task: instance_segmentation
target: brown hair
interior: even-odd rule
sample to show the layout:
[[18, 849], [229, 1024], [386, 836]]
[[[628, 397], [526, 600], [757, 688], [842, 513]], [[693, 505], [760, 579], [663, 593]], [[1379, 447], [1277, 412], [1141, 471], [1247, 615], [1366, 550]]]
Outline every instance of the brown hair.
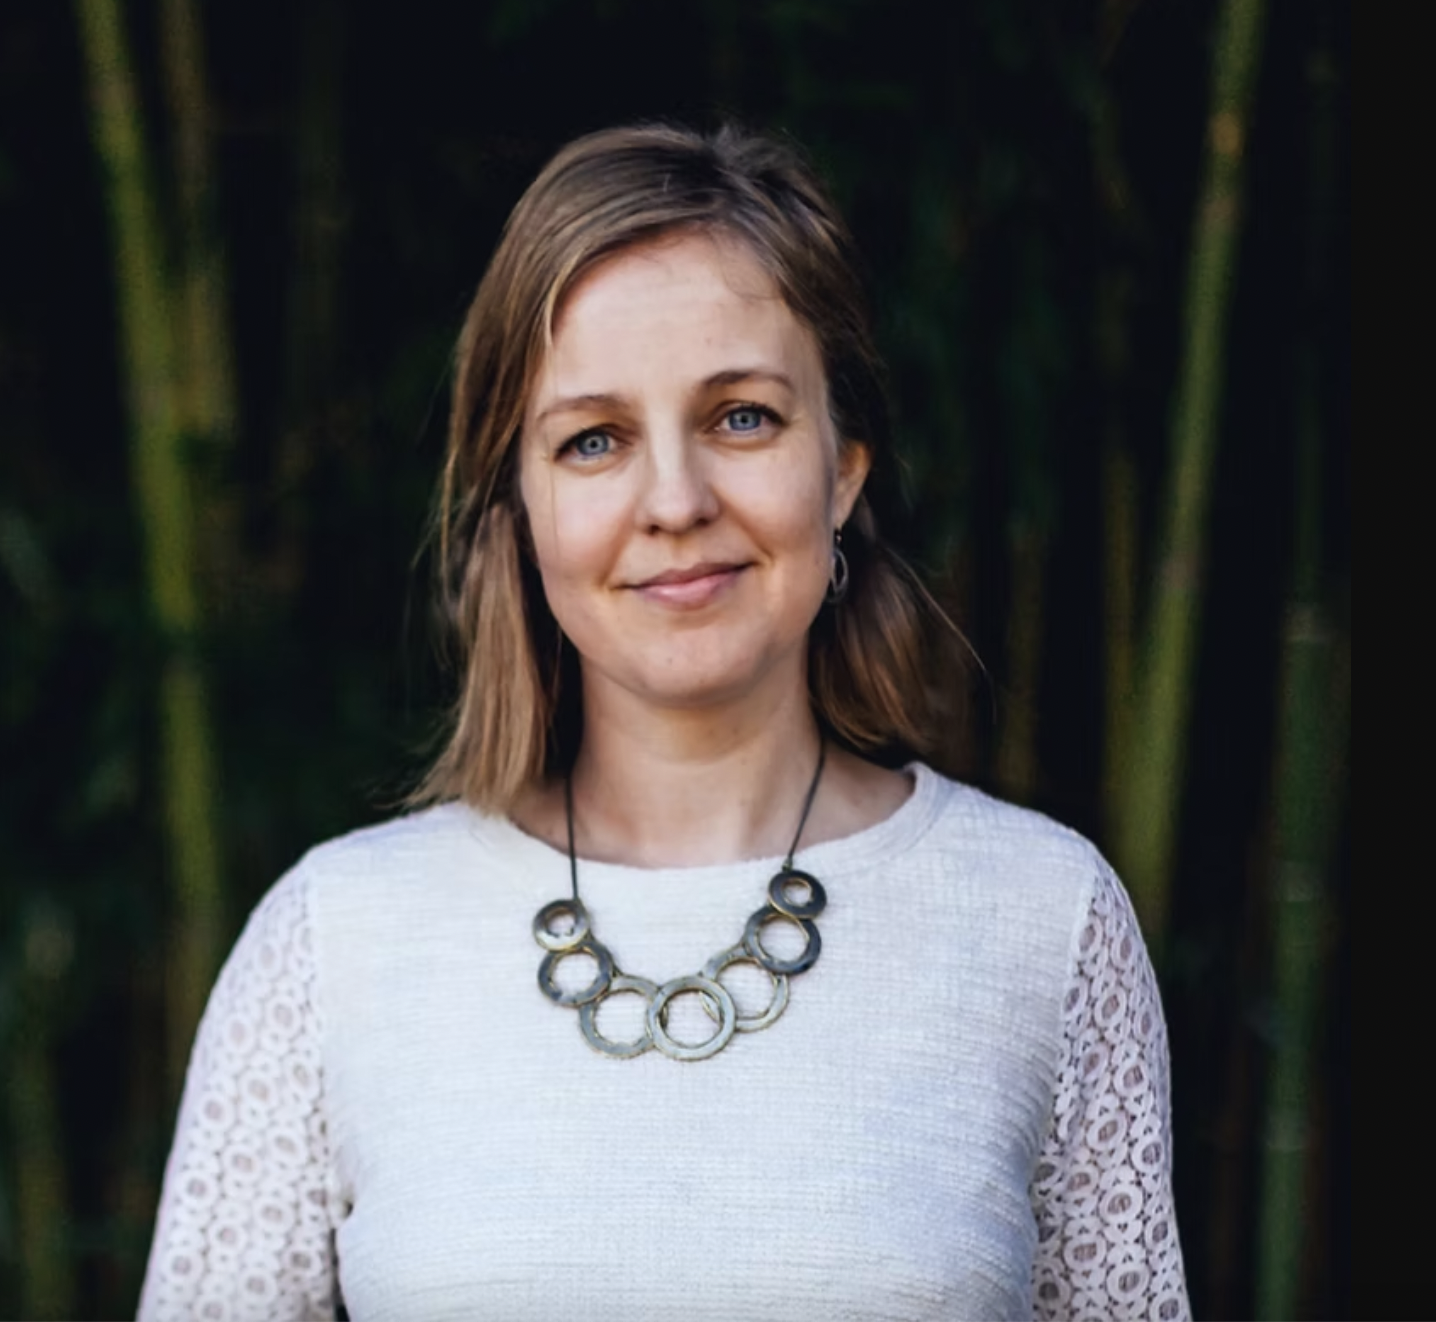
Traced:
[[571, 142], [546, 166], [516, 205], [468, 313], [458, 344], [448, 446], [437, 517], [441, 613], [462, 667], [462, 683], [447, 744], [415, 796], [416, 803], [461, 797], [483, 810], [505, 812], [528, 785], [571, 764], [581, 732], [577, 663], [550, 614], [529, 548], [516, 475], [516, 441], [530, 390], [549, 346], [556, 309], [575, 280], [602, 258], [629, 246], [688, 229], [718, 233], [744, 244], [768, 271], [789, 308], [815, 335], [827, 378], [831, 413], [839, 438], [869, 447], [873, 468], [843, 536], [851, 580], [842, 605], [822, 609], [810, 635], [809, 685], [816, 716], [839, 741], [887, 761], [937, 752], [940, 723], [934, 720], [933, 634], [955, 631], [912, 572], [879, 538], [877, 511], [895, 491], [887, 406], [851, 236], [813, 173], [788, 144], [726, 127], [711, 136], [665, 124], [603, 130]]

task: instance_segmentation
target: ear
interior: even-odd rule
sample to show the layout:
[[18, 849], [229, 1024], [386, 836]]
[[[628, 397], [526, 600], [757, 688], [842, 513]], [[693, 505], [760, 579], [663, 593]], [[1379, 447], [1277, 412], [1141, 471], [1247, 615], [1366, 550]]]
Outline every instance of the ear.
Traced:
[[833, 525], [835, 529], [840, 528], [846, 523], [859, 496], [872, 464], [872, 450], [865, 442], [842, 439], [839, 443], [837, 474], [833, 492]]

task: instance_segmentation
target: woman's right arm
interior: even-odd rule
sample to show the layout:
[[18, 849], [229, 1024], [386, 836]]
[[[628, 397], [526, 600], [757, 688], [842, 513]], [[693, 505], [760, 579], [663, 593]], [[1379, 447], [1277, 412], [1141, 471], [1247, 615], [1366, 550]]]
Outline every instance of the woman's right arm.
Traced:
[[143, 1321], [335, 1318], [337, 1291], [333, 1237], [338, 1209], [324, 1115], [320, 1020], [307, 878], [301, 866], [276, 885], [255, 910], [218, 979], [197, 1034], [166, 1174], [139, 1312]]

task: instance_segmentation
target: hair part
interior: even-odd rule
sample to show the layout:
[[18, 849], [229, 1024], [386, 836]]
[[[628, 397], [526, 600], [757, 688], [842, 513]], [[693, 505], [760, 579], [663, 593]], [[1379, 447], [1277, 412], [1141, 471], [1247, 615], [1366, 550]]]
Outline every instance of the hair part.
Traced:
[[572, 765], [582, 730], [577, 661], [549, 611], [533, 557], [517, 479], [517, 443], [528, 399], [547, 354], [563, 299], [576, 281], [606, 257], [647, 242], [696, 230], [739, 243], [760, 262], [789, 308], [817, 339], [839, 444], [862, 443], [873, 457], [869, 477], [844, 533], [851, 581], [842, 607], [823, 607], [809, 637], [809, 688], [817, 719], [841, 744], [884, 761], [941, 756], [941, 679], [954, 668], [935, 663], [957, 631], [911, 570], [882, 539], [878, 523], [896, 501], [896, 483], [882, 366], [874, 346], [856, 253], [845, 225], [801, 155], [786, 143], [726, 126], [710, 136], [666, 124], [602, 130], [571, 142], [550, 161], [515, 206], [471, 306], [457, 345], [448, 445], [435, 520], [441, 621], [460, 663], [460, 687], [445, 746], [410, 802], [462, 799], [487, 812], [507, 812], [529, 786]]

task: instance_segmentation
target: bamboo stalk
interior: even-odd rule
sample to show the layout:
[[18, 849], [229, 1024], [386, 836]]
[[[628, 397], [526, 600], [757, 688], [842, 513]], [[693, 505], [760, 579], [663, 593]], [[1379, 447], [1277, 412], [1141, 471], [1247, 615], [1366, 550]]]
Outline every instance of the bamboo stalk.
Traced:
[[[237, 435], [238, 411], [227, 264], [220, 239], [212, 118], [203, 33], [195, 0], [162, 0], [159, 33], [172, 132], [178, 239], [177, 279], [169, 288], [170, 326], [182, 328], [173, 365], [179, 413], [177, 441], [170, 456], [189, 499], [184, 514], [193, 546], [189, 575], [195, 613], [179, 626], [193, 639], [203, 629], [199, 585], [207, 582], [214, 589], [239, 581], [239, 509], [235, 502], [218, 500], [212, 483], [205, 488], [204, 518], [199, 518], [193, 459], [200, 455], [211, 473], [220, 467]], [[197, 1019], [218, 966], [223, 889], [217, 854], [218, 812], [206, 678], [199, 661], [190, 658], [171, 677], [163, 714], [177, 771], [195, 793], [183, 802], [170, 795], [169, 829], [182, 878], [201, 878], [202, 889], [182, 902], [179, 941], [169, 960], [169, 998], [181, 1013], [172, 1017], [167, 1058], [172, 1081], [183, 1068]]]
[[113, 1249], [101, 1262], [99, 1299], [133, 1301], [140, 1293], [148, 1243], [159, 1196], [159, 1160], [169, 1136], [166, 1126], [164, 1039], [162, 1018], [164, 970], [153, 961], [142, 960], [131, 976], [126, 1047], [127, 1077], [124, 1083], [124, 1126], [113, 1134], [115, 1145], [108, 1154], [104, 1199], [116, 1232]]
[[[1325, 987], [1330, 923], [1326, 893], [1336, 806], [1349, 738], [1349, 674], [1342, 662], [1343, 642], [1319, 599], [1301, 589], [1314, 563], [1314, 554], [1301, 554], [1295, 590], [1283, 633], [1282, 701], [1278, 748], [1272, 896], [1272, 1023], [1261, 1166], [1260, 1216], [1257, 1249], [1257, 1318], [1278, 1319], [1297, 1317], [1309, 1231], [1307, 1184], [1311, 1174], [1311, 1110], [1319, 1087], [1317, 1036]], [[1312, 526], [1320, 508], [1319, 447], [1313, 406], [1302, 445], [1302, 523], [1309, 526], [1303, 539], [1314, 553]]]
[[93, 140], [103, 174], [116, 262], [117, 301], [137, 504], [145, 539], [148, 587], [155, 619], [171, 646], [158, 682], [162, 793], [175, 911], [167, 979], [169, 1084], [177, 1096], [189, 1048], [218, 959], [221, 891], [216, 833], [216, 792], [209, 704], [196, 643], [201, 621], [195, 570], [195, 508], [184, 452], [182, 369], [175, 345], [176, 311], [155, 209], [132, 66], [117, 0], [77, 0], [80, 34], [91, 99]]
[[1320, 1002], [1326, 924], [1323, 880], [1328, 854], [1330, 782], [1328, 717], [1334, 636], [1321, 610], [1306, 603], [1295, 603], [1289, 612], [1283, 639], [1283, 703], [1277, 809], [1277, 854], [1274, 864], [1273, 988], [1275, 1009], [1263, 1140], [1257, 1317], [1277, 1319], [1295, 1317], [1304, 1234], [1314, 1039]]
[[1138, 484], [1132, 456], [1119, 440], [1111, 436], [1103, 447], [1103, 623], [1105, 658], [1103, 805], [1110, 818], [1120, 806], [1120, 795], [1130, 739], [1135, 662], [1135, 642], [1138, 571]]
[[1275, 840], [1272, 896], [1273, 1024], [1263, 1141], [1257, 1264], [1257, 1317], [1286, 1319], [1297, 1314], [1308, 1231], [1306, 1186], [1310, 1173], [1312, 1100], [1318, 1089], [1316, 1037], [1328, 954], [1325, 879], [1329, 867], [1335, 802], [1349, 738], [1349, 674], [1341, 663], [1342, 649], [1323, 602], [1321, 554], [1323, 508], [1319, 354], [1312, 327], [1327, 297], [1335, 115], [1327, 21], [1330, 8], [1321, 6], [1317, 46], [1307, 64], [1311, 93], [1310, 194], [1306, 272], [1307, 314], [1297, 373], [1295, 489], [1297, 493], [1291, 591], [1282, 646], [1282, 697], [1275, 783]]
[[[1094, 361], [1102, 393], [1101, 496], [1104, 681], [1104, 727], [1101, 803], [1106, 830], [1111, 835], [1118, 812], [1132, 703], [1139, 578], [1139, 487], [1135, 464], [1127, 441], [1124, 406], [1131, 366], [1130, 306], [1134, 280], [1124, 255], [1136, 226], [1130, 185], [1120, 151], [1115, 100], [1109, 87], [1100, 84], [1093, 117], [1092, 146], [1099, 226], [1111, 255], [1101, 262], [1095, 283], [1093, 333]], [[1131, 0], [1105, 0], [1100, 12], [1101, 47], [1109, 57], [1131, 14]]]
[[23, 1316], [60, 1319], [77, 1315], [67, 1169], [59, 1119], [59, 1088], [55, 1070], [53, 1030], [57, 985], [69, 966], [74, 940], [68, 925], [57, 915], [44, 910], [31, 913], [25, 938], [17, 1030], [12, 1035], [13, 1053], [4, 1078], [14, 1144], [15, 1225], [19, 1247], [19, 1306]]
[[33, 1028], [20, 1036], [6, 1075], [15, 1144], [15, 1211], [20, 1253], [20, 1306], [24, 1317], [71, 1317], [75, 1315], [67, 1233], [69, 1217], [65, 1187], [65, 1166], [58, 1124], [59, 1093], [54, 1074], [50, 1035]]
[[1184, 335], [1172, 421], [1170, 467], [1161, 523], [1160, 547], [1139, 654], [1130, 733], [1126, 741], [1114, 850], [1150, 942], [1160, 950], [1169, 910], [1176, 835], [1182, 798], [1208, 535], [1208, 513], [1223, 389], [1226, 331], [1236, 261], [1244, 144], [1259, 59], [1265, 0], [1223, 0], [1218, 22], [1204, 172], [1194, 230], [1183, 317]]
[[[206, 58], [195, 0], [164, 0], [161, 9], [161, 49], [173, 136], [173, 163], [180, 244], [178, 305], [185, 330], [179, 341], [181, 428], [212, 459], [218, 459], [234, 440], [238, 413], [232, 340], [229, 331], [229, 279], [217, 221], [218, 203], [213, 156], [212, 114], [205, 75]], [[215, 523], [212, 503], [207, 503], [205, 525], [212, 530]]]

